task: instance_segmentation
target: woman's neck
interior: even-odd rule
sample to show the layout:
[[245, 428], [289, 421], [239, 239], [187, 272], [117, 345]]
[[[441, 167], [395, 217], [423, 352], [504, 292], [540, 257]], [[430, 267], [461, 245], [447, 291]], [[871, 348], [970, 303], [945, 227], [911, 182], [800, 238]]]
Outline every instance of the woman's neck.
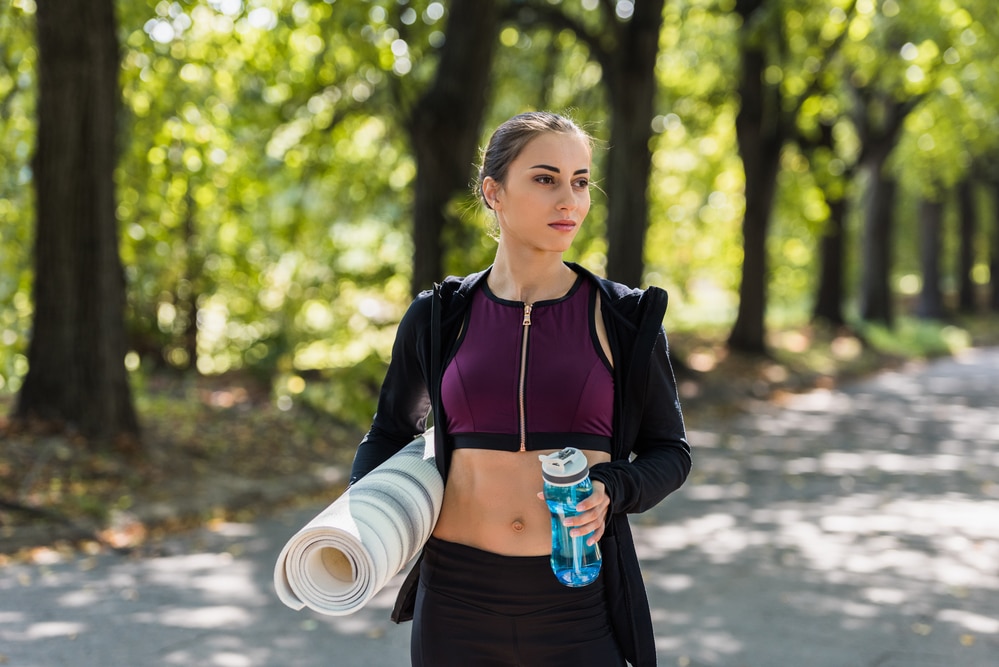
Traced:
[[551, 253], [526, 257], [511, 258], [508, 254], [498, 251], [492, 268], [487, 279], [487, 283], [491, 291], [501, 299], [531, 303], [558, 298], [569, 292], [577, 277], [574, 271], [563, 262], [561, 254]]

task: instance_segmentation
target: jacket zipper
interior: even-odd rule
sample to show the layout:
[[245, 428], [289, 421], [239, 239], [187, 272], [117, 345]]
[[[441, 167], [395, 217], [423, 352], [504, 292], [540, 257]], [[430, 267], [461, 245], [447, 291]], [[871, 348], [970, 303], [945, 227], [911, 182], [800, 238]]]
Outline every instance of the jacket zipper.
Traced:
[[521, 353], [518, 400], [519, 406], [520, 434], [520, 452], [526, 452], [526, 425], [525, 402], [526, 374], [526, 367], [528, 343], [528, 337], [531, 324], [531, 313], [533, 306], [530, 304], [524, 303], [523, 332]]

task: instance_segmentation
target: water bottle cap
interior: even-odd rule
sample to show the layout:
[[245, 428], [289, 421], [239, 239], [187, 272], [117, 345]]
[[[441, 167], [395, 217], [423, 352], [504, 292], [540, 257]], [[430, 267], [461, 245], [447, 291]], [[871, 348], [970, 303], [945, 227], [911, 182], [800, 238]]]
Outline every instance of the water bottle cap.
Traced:
[[569, 486], [577, 483], [588, 477], [588, 463], [584, 453], [572, 447], [568, 447], [548, 455], [539, 455], [539, 459], [542, 463], [542, 471], [544, 480], [549, 483], [561, 486]]

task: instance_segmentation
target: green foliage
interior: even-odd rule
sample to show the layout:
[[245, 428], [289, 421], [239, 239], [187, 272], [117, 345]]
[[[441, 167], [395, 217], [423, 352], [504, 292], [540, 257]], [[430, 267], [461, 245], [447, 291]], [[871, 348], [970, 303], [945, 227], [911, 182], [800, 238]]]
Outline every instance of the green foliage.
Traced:
[[808, 320], [811, 310], [811, 300], [801, 296], [814, 294], [817, 288], [818, 274], [814, 267], [817, 260], [816, 241], [820, 236], [829, 214], [826, 193], [818, 186], [816, 177], [807, 158], [792, 145], [784, 152], [781, 172], [778, 179], [779, 191], [772, 232], [768, 242], [772, 271], [769, 295], [769, 320], [777, 326], [793, 326]]
[[953, 325], [941, 325], [940, 323], [905, 317], [892, 329], [872, 324], [860, 326], [861, 333], [873, 347], [883, 352], [897, 355], [904, 358], [925, 358], [955, 354], [970, 347], [971, 339], [967, 330]]
[[701, 311], [695, 304], [706, 299], [710, 322], [731, 321], [735, 315], [729, 295], [737, 290], [742, 253], [741, 223], [744, 206], [742, 165], [737, 157], [734, 121], [738, 105], [732, 94], [738, 67], [735, 37], [739, 24], [735, 13], [715, 11], [711, 2], [667, 3], [657, 73], [660, 86], [657, 115], [654, 119], [653, 170], [650, 186], [650, 222], [647, 239], [647, 281], [672, 288], [675, 310], [690, 308]]
[[27, 369], [25, 355], [31, 314], [30, 293], [31, 286], [30, 267], [34, 203], [32, 194], [30, 161], [35, 139], [35, 65], [36, 53], [33, 40], [34, 4], [28, 0], [15, 0], [0, 7], [0, 392], [17, 390]]
[[896, 153], [896, 167], [904, 186], [931, 199], [942, 200], [945, 192], [965, 177], [979, 158], [995, 153], [999, 136], [993, 112], [996, 96], [994, 68], [999, 57], [999, 44], [993, 31], [987, 29], [985, 16], [996, 13], [993, 3], [967, 2], [962, 6], [952, 2], [934, 4], [922, 8], [923, 15], [915, 20], [911, 12], [900, 12], [897, 17], [900, 22], [898, 41], [906, 40], [898, 49], [899, 68], [904, 68], [903, 81], [899, 85], [906, 94], [919, 96], [923, 103], [909, 116]]
[[[370, 111], [387, 105], [389, 80], [400, 59], [391, 60], [391, 33], [380, 20], [386, 13], [378, 5], [275, 2], [249, 7], [236, 3], [159, 4], [131, 22], [123, 68], [124, 97], [131, 115], [128, 135], [147, 139], [130, 143], [119, 173], [120, 218], [126, 232], [123, 252], [130, 276], [133, 334], [173, 365], [186, 365], [183, 334], [194, 312], [198, 320], [198, 369], [209, 374], [248, 366], [267, 376], [304, 367], [336, 367], [368, 356], [373, 350], [356, 351], [358, 340], [370, 347], [385, 337], [377, 335], [398, 315], [398, 276], [405, 275], [410, 244], [404, 223], [414, 167], [394, 118]], [[358, 312], [373, 314], [358, 325]]]
[[[447, 22], [447, 3], [424, 0], [144, 0], [118, 3], [123, 107], [117, 209], [128, 288], [129, 368], [189, 367], [211, 375], [244, 369], [272, 384], [274, 398], [363, 421], [369, 415], [397, 322], [408, 304], [414, 164], [404, 125], [412, 105], [433, 77]], [[993, 30], [999, 14], [992, 0], [764, 0], [751, 22], [767, 56], [766, 82], [796, 136], [784, 152], [770, 243], [770, 323], [791, 326], [807, 317], [815, 281], [816, 243], [832, 201], [844, 198], [858, 205], [861, 189], [853, 178], [864, 124], [878, 123], [879, 99], [913, 102], [891, 164], [909, 202], [926, 195], [942, 197], [969, 173], [999, 175], [999, 44]], [[741, 263], [745, 179], [736, 143], [739, 18], [734, 0], [680, 0], [666, 3], [660, 46], [646, 260], [646, 281], [670, 287], [675, 326], [724, 328], [734, 318]], [[598, 1], [521, 2], [501, 28], [483, 137], [502, 120], [525, 109], [546, 108], [570, 113], [604, 143], [609, 135], [606, 89], [592, 46], [612, 47], [617, 23], [627, 21], [626, 3], [609, 23]], [[35, 59], [32, 0], [15, 0], [0, 8], [0, 392], [15, 392], [26, 370], [25, 353], [32, 312], [30, 262], [33, 218], [30, 160], [34, 142]], [[454, 199], [444, 240], [446, 272], [460, 274], [483, 267], [494, 254], [487, 215], [471, 193]], [[570, 258], [599, 271], [605, 262], [606, 201], [599, 189], [605, 162], [606, 146], [595, 153], [593, 207]], [[900, 275], [915, 272], [915, 215], [904, 215], [899, 235]], [[817, 145], [823, 126], [832, 127], [832, 146]], [[536, 20], [540, 11], [560, 12], [560, 22]]]

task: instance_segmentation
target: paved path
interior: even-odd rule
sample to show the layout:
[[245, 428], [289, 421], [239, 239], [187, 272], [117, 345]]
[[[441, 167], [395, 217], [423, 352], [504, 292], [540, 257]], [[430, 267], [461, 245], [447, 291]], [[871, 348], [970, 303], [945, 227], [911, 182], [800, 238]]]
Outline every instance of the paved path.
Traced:
[[[729, 423], [690, 424], [696, 471], [682, 491], [634, 522], [656, 622], [661, 666], [672, 667], [997, 667], [999, 661], [999, 350], [988, 350], [883, 375], [838, 391], [808, 394]], [[350, 618], [332, 618], [287, 609], [278, 602], [270, 586], [273, 563], [282, 543], [321, 508], [309, 507], [250, 524], [230, 524], [171, 538], [140, 558], [106, 554], [0, 568], [0, 664], [13, 667], [100, 666], [310, 667], [317, 666], [401, 667], [407, 665], [409, 625], [393, 626], [386, 617], [398, 579], [365, 609]]]

